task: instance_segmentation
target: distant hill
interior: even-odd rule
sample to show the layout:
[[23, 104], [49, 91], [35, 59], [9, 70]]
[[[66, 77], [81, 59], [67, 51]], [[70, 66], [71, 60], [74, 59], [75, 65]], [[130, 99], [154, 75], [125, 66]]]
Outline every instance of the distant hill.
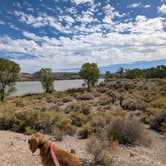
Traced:
[[[64, 80], [77, 79], [81, 79], [80, 75], [78, 74], [80, 73], [72, 72], [53, 72], [53, 77], [54, 75], [55, 80]], [[20, 73], [20, 81], [37, 81], [39, 80], [38, 76], [38, 72], [32, 74], [28, 73]], [[101, 73], [100, 78], [104, 78], [104, 74], [102, 74]]]
[[[53, 75], [54, 76], [56, 80], [61, 80], [76, 79], [81, 79], [81, 76], [80, 78], [79, 73], [69, 72], [54, 72]], [[38, 76], [38, 72], [32, 74], [28, 73], [20, 73], [20, 81], [35, 81], [39, 80]]]

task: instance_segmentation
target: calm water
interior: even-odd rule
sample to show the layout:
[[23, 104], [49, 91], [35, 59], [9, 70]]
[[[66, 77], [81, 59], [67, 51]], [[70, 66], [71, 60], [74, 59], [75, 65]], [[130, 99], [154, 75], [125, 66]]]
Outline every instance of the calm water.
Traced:
[[[40, 82], [38, 81], [27, 81], [23, 82], [17, 82], [16, 85], [16, 91], [15, 91], [10, 95], [13, 96], [20, 96], [31, 93], [31, 94], [38, 93], [42, 93], [43, 91], [43, 89]], [[82, 85], [84, 82], [84, 80], [79, 79], [77, 80], [58, 80], [54, 81], [54, 87], [56, 91], [62, 91], [74, 88], [78, 88], [82, 87]], [[99, 79], [99, 82], [103, 81], [103, 79]]]

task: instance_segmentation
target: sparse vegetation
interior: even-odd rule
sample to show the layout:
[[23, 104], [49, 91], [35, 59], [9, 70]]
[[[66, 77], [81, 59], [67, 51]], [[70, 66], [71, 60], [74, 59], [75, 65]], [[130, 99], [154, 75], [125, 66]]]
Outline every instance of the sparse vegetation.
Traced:
[[98, 105], [111, 105], [112, 103], [112, 98], [107, 96], [101, 96], [99, 99], [98, 103], [100, 104]]
[[73, 97], [69, 96], [64, 96], [66, 97], [63, 97], [62, 101], [65, 103], [70, 102], [74, 101], [73, 100]]
[[[27, 134], [31, 134], [38, 131], [53, 135], [55, 140], [62, 141], [66, 134], [72, 135], [75, 134], [80, 139], [88, 139], [89, 141], [87, 151], [92, 154], [93, 161], [91, 161], [89, 165], [94, 165], [98, 164], [110, 166], [112, 162], [110, 154], [113, 145], [125, 147], [127, 145], [133, 146], [138, 145], [144, 146], [145, 145], [149, 145], [150, 140], [141, 122], [148, 123], [151, 129], [153, 129], [163, 134], [166, 134], [166, 116], [165, 112], [166, 106], [164, 88], [165, 80], [150, 80], [146, 81], [141, 79], [136, 80], [120, 79], [116, 79], [114, 78], [109, 81], [96, 86], [97, 87], [91, 87], [91, 91], [88, 92], [84, 89], [74, 89], [69, 91], [61, 92], [30, 95], [14, 98], [13, 96], [0, 105], [0, 112], [4, 115], [0, 117], [1, 129], [6, 129]], [[140, 117], [142, 121], [139, 121]]]
[[98, 165], [111, 166], [112, 161], [111, 160], [111, 159], [108, 154], [109, 154], [107, 150], [108, 148], [106, 144], [95, 137], [91, 137], [89, 140], [88, 144], [87, 145], [87, 151], [91, 154], [93, 155], [93, 160], [94, 162], [90, 164], [95, 166]]
[[90, 93], [86, 93], [82, 94], [78, 94], [76, 97], [76, 99], [81, 100], [91, 100], [95, 97]]
[[65, 117], [63, 113], [58, 113], [50, 111], [51, 112], [32, 111], [23, 111], [21, 112], [8, 112], [4, 113], [4, 115], [2, 119], [4, 129], [10, 129], [10, 130], [18, 132], [31, 134], [37, 131], [38, 131], [50, 134], [54, 133], [55, 129], [59, 129], [67, 133], [72, 133], [75, 131], [74, 126], [71, 125], [71, 121], [69, 118]]

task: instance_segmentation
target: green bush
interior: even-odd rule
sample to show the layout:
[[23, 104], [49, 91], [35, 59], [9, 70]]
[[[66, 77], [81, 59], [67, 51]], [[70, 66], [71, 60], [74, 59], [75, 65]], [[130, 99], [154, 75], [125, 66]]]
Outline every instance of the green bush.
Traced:
[[145, 102], [144, 102], [141, 100], [134, 99], [132, 98], [126, 98], [128, 99], [124, 99], [122, 103], [122, 105], [123, 109], [128, 110], [134, 111], [135, 110], [140, 110], [144, 111], [146, 109], [146, 105]]
[[77, 112], [73, 112], [75, 113], [71, 113], [70, 116], [72, 125], [79, 127], [81, 127], [84, 123], [85, 125], [86, 119], [85, 115], [82, 115], [84, 114]]
[[87, 145], [87, 150], [93, 157], [93, 163], [90, 164], [95, 166], [99, 165], [108, 166], [111, 166], [112, 162], [113, 161], [109, 158], [111, 157], [108, 157], [109, 152], [107, 151], [108, 147], [103, 141], [101, 141], [95, 137], [91, 137], [88, 142]]
[[92, 107], [90, 104], [84, 104], [84, 102], [81, 106], [81, 113], [83, 113], [85, 115], [89, 115], [91, 113]]
[[24, 102], [22, 98], [18, 98], [20, 99], [16, 100], [16, 107], [24, 107], [25, 106]]
[[83, 103], [82, 104], [78, 103], [80, 104], [77, 103], [73, 103], [75, 104], [71, 104], [65, 107], [67, 108], [64, 109], [64, 113], [67, 114], [75, 112], [79, 112], [84, 114], [85, 115], [89, 115], [91, 111], [92, 108], [91, 105]]
[[73, 101], [73, 97], [69, 96], [64, 96], [66, 97], [63, 97], [62, 101], [63, 103], [72, 102]]
[[98, 87], [98, 91], [101, 93], [105, 93], [109, 90], [105, 87]]
[[83, 94], [78, 94], [76, 97], [77, 100], [90, 100], [94, 99], [94, 96], [90, 93], [87, 93]]
[[115, 109], [108, 111], [98, 112], [93, 114], [92, 116], [91, 114], [91, 117], [89, 121], [89, 125], [91, 126], [92, 130], [93, 133], [98, 134], [104, 129], [106, 125], [110, 123], [114, 117], [120, 118], [124, 118], [124, 114], [125, 115], [123, 111], [124, 110], [122, 110], [118, 108], [119, 109]]
[[67, 117], [65, 117], [63, 113], [58, 113], [51, 111], [47, 112], [35, 111], [24, 111], [20, 112], [14, 112], [16, 113], [10, 112], [6, 112], [3, 117], [2, 122], [4, 130], [5, 129], [9, 129], [18, 132], [29, 133], [34, 131], [38, 131], [50, 134], [53, 133], [54, 129], [60, 129], [66, 133], [71, 133], [75, 131], [74, 125], [73, 127], [71, 124], [71, 120]]
[[107, 96], [101, 96], [98, 101], [99, 105], [104, 105], [102, 106], [112, 104], [112, 98]]
[[99, 138], [103, 140], [108, 140], [109, 142], [116, 141], [120, 143], [121, 144], [129, 144], [146, 143], [146, 138], [145, 140], [143, 128], [139, 121], [135, 119], [126, 119], [125, 116], [125, 112], [120, 109], [114, 109], [114, 110], [103, 112], [98, 112], [92, 116], [90, 120], [89, 119], [89, 123], [91, 130], [91, 134], [93, 133]]
[[90, 125], [87, 124], [85, 125], [79, 130], [78, 135], [80, 139], [84, 139], [88, 138], [91, 133], [92, 133], [92, 129]]
[[67, 114], [73, 112], [79, 112], [81, 110], [81, 106], [78, 104], [72, 104], [68, 105], [64, 110], [64, 113]]
[[155, 114], [151, 120], [150, 119], [150, 124], [151, 128], [157, 130], [157, 131], [166, 133], [166, 111], [161, 112], [155, 113]]
[[154, 100], [149, 104], [151, 107], [158, 108], [166, 109], [166, 97], [160, 97]]
[[145, 112], [141, 114], [141, 120], [145, 123], [151, 124], [150, 125], [151, 128], [156, 130], [157, 131], [161, 132], [166, 133], [166, 113], [165, 108], [166, 110], [166, 97], [162, 96], [160, 96], [154, 99], [149, 103], [147, 108]]
[[107, 138], [111, 141], [117, 141], [121, 144], [133, 144], [131, 145], [140, 144], [145, 144], [146, 142], [145, 136], [143, 130], [143, 128], [138, 120], [134, 119], [120, 119], [114, 118], [109, 124], [105, 126], [104, 132], [108, 133], [107, 134]]
[[59, 112], [60, 111], [60, 107], [57, 105], [53, 105], [55, 106], [51, 106], [48, 110], [48, 111], [52, 111]]

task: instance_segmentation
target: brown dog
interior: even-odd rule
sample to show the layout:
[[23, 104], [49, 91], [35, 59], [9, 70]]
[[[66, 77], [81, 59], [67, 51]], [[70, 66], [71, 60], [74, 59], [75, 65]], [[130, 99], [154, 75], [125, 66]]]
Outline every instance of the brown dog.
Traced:
[[[28, 140], [29, 146], [29, 148], [32, 152], [33, 154], [39, 147], [40, 151], [40, 155], [42, 160], [42, 164], [45, 166], [55, 166], [55, 164], [53, 160], [53, 158], [50, 151], [51, 143], [47, 142], [43, 134], [38, 133], [34, 135], [33, 135], [31, 139]], [[79, 159], [72, 155], [72, 154], [65, 151], [53, 145], [54, 154], [55, 154], [57, 158], [60, 165], [61, 166], [81, 166]]]

